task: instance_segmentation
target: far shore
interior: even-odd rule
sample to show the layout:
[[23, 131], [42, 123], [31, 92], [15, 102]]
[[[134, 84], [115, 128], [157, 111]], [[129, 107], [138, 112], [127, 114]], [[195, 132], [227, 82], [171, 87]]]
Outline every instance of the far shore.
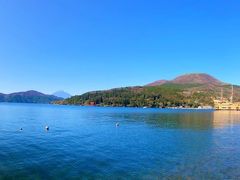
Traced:
[[215, 108], [208, 106], [210, 107], [149, 107], [139, 106], [141, 107], [133, 106], [110, 106], [94, 105], [86, 105], [70, 104], [53, 104], [56, 105], [70, 106], [74, 106], [89, 107], [109, 107], [124, 108], [137, 108], [141, 109], [139, 108], [146, 109], [176, 109], [191, 110], [215, 110]]

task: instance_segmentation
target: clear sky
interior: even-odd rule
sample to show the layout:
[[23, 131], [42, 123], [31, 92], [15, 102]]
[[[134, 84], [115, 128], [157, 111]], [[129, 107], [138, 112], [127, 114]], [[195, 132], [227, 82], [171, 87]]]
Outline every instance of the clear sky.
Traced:
[[64, 90], [72, 94], [80, 94], [86, 91], [136, 85], [143, 85], [159, 79], [171, 79], [178, 75], [193, 72], [203, 72], [208, 73], [224, 81], [240, 85], [240, 0], [234, 0], [101, 0], [0, 0], [0, 92], [6, 93], [34, 89], [48, 94], [58, 90]]

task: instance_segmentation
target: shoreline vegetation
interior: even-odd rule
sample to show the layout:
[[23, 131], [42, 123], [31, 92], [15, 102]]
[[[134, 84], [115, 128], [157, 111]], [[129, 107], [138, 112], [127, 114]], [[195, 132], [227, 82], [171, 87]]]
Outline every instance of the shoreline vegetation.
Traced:
[[160, 109], [176, 109], [191, 110], [191, 109], [196, 110], [207, 110], [216, 109], [212, 106], [206, 106], [190, 107], [155, 107], [139, 106], [119, 106], [97, 105], [89, 105], [83, 104], [85, 105], [73, 104], [62, 104], [58, 102], [52, 102], [54, 103], [50, 103], [54, 105], [69, 106], [73, 106], [90, 107], [111, 107], [128, 108], [140, 108], [147, 109], [151, 108]]
[[65, 100], [53, 102], [56, 104], [71, 105], [81, 105], [100, 106], [123, 107], [137, 107], [168, 108], [173, 107], [197, 108], [200, 106], [212, 106], [213, 102], [209, 96], [205, 96], [205, 94], [201, 93], [195, 93], [187, 95], [182, 94], [184, 89], [180, 85], [170, 84], [167, 84], [159, 86], [151, 87], [144, 86], [146, 87], [133, 87], [119, 88], [105, 91], [101, 91], [89, 92], [79, 96], [74, 96]]
[[[72, 97], [64, 100], [59, 101], [55, 101], [54, 104], [69, 105], [99, 106], [108, 107], [108, 106], [113, 107], [136, 107], [159, 108], [205, 108], [213, 107], [214, 105], [213, 99], [214, 95], [214, 91], [188, 92], [187, 93], [186, 88], [171, 84], [166, 84], [168, 85], [163, 85], [155, 87], [131, 87], [114, 89], [106, 91], [101, 91], [89, 92], [82, 95]], [[201, 87], [198, 85], [192, 85], [192, 87], [197, 87], [195, 86]]]
[[[53, 102], [53, 104], [70, 105], [98, 106], [109, 107], [135, 107], [158, 108], [177, 108], [179, 109], [184, 108], [205, 109], [203, 108], [209, 109], [210, 107], [214, 108], [214, 101], [222, 98], [229, 99], [232, 89], [232, 85], [227, 83], [222, 82], [211, 76], [206, 74], [185, 74], [187, 75], [180, 76], [171, 81], [163, 80], [157, 81], [149, 84], [145, 86], [141, 86], [118, 88], [108, 90], [88, 92], [81, 95], [73, 96], [67, 99]], [[234, 101], [240, 101], [240, 86], [234, 86]]]

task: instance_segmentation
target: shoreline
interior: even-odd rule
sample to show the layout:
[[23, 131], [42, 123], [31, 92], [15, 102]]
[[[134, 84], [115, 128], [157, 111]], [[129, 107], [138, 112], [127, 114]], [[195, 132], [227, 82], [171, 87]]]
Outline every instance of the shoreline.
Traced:
[[91, 107], [114, 108], [130, 108], [147, 109], [161, 109], [178, 110], [204, 110], [221, 111], [240, 111], [240, 110], [227, 109], [221, 110], [217, 109], [213, 107], [201, 107], [196, 108], [184, 107], [167, 107], [163, 108], [155, 107], [143, 107], [121, 106], [109, 106], [91, 105], [84, 105], [68, 104], [64, 104], [46, 103], [31, 103], [13, 102], [0, 102], [0, 104], [16, 104], [37, 105], [50, 105], [63, 106], [67, 106], [84, 107]]

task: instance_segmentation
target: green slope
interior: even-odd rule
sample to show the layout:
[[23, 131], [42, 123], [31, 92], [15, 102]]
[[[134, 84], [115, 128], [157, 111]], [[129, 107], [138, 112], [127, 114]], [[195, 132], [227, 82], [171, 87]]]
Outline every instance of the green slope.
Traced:
[[[209, 86], [205, 84], [175, 84], [169, 83], [159, 86], [155, 86], [147, 87], [149, 86], [137, 87], [133, 87], [119, 88], [105, 91], [101, 91], [89, 92], [82, 95], [72, 97], [63, 101], [55, 102], [58, 104], [86, 105], [111, 106], [143, 107], [145, 106], [150, 107], [177, 107], [181, 106], [186, 107], [195, 107], [202, 106], [213, 105], [213, 98], [218, 98], [222, 87], [223, 87], [225, 92], [226, 97], [230, 91], [231, 86]], [[240, 95], [237, 96], [240, 97]]]
[[[118, 106], [141, 107], [181, 107], [179, 106], [188, 107], [209, 106], [213, 106], [213, 99], [220, 98], [223, 89], [223, 95], [225, 99], [229, 99], [231, 95], [231, 91], [232, 87], [230, 84], [224, 83], [211, 76], [207, 74], [202, 73], [194, 74], [189, 74], [183, 75], [178, 77], [173, 80], [167, 81], [156, 81], [145, 86], [118, 88], [110, 90], [105, 91], [101, 91], [89, 92], [79, 96], [74, 96], [70, 98], [63, 101], [56, 101], [57, 104], [89, 105], [108, 106]], [[234, 101], [240, 101], [240, 86], [234, 86]]]

